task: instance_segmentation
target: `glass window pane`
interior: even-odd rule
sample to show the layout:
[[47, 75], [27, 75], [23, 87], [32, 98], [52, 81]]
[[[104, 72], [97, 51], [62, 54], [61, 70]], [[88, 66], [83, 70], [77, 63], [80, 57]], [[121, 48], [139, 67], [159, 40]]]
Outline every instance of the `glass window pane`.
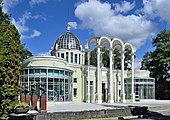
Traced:
[[46, 69], [41, 69], [41, 74], [46, 74]]
[[40, 74], [40, 69], [35, 69], [35, 74]]
[[60, 71], [60, 76], [64, 76], [64, 71]]
[[53, 75], [53, 70], [49, 69], [48, 71], [48, 75]]
[[29, 72], [29, 74], [34, 74], [34, 69], [30, 69]]

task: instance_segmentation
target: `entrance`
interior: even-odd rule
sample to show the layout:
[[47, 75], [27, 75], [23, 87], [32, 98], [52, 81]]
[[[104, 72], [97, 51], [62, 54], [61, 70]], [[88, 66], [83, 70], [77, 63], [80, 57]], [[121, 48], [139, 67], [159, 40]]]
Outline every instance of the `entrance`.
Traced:
[[106, 83], [102, 83], [102, 102], [107, 102], [106, 95], [107, 95], [107, 91], [105, 85], [106, 87]]

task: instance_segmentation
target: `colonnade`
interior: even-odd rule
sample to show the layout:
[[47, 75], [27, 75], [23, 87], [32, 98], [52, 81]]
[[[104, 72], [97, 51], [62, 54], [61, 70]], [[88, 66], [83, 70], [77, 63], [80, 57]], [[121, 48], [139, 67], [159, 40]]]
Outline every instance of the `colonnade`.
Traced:
[[96, 98], [96, 102], [98, 103], [102, 103], [102, 85], [101, 62], [102, 64], [101, 55], [101, 49], [104, 44], [108, 44], [109, 46], [109, 53], [110, 65], [109, 72], [110, 70], [109, 78], [110, 78], [108, 82], [109, 82], [109, 86], [108, 101], [110, 103], [114, 103], [116, 95], [115, 88], [116, 90], [116, 80], [114, 80], [114, 50], [117, 48], [119, 48], [121, 52], [121, 100], [122, 102], [126, 102], [125, 97], [125, 90], [124, 85], [125, 87], [124, 80], [124, 66], [125, 52], [125, 48], [127, 48], [131, 49], [131, 72], [132, 85], [131, 88], [131, 99], [133, 103], [135, 101], [134, 84], [134, 49], [131, 44], [127, 43], [123, 43], [121, 39], [115, 38], [111, 39], [107, 37], [103, 36], [101, 37], [92, 37], [88, 42], [86, 46], [88, 59], [88, 73], [87, 77], [88, 83], [87, 81], [88, 86], [87, 93], [87, 97], [86, 102], [89, 103], [90, 103], [90, 65], [90, 48], [91, 44], [95, 43], [97, 45], [95, 46], [97, 49], [97, 85]]

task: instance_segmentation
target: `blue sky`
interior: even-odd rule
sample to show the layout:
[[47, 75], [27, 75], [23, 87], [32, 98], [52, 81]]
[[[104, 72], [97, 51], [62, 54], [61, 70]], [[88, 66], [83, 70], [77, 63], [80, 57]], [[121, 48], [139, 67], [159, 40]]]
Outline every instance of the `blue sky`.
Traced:
[[21, 42], [26, 45], [25, 47], [29, 49], [34, 55], [43, 54], [47, 54], [53, 46], [57, 38], [66, 31], [66, 25], [68, 21], [72, 25], [71, 32], [77, 36], [80, 39], [83, 46], [84, 47], [88, 40], [93, 36], [99, 36], [103, 35], [112, 38], [116, 37], [121, 39], [125, 42], [131, 43], [136, 49], [136, 67], [140, 66], [139, 62], [140, 62], [145, 52], [150, 51], [154, 49], [151, 43], [151, 38], [155, 37], [160, 31], [165, 29], [169, 29], [170, 21], [170, 13], [169, 15], [170, 7], [170, 0], [4, 0], [4, 11], [11, 14], [11, 21], [15, 24], [19, 31], [21, 35]]

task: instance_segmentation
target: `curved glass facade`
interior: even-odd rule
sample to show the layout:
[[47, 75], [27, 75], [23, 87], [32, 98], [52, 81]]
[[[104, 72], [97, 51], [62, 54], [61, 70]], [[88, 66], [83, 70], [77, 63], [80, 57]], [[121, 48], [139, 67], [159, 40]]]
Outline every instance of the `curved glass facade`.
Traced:
[[[135, 78], [134, 81], [134, 85], [135, 83], [134, 89], [135, 95], [138, 95], [139, 97], [139, 99], [155, 99], [155, 79], [153, 78]], [[131, 86], [132, 88], [131, 84], [131, 80], [132, 79], [129, 78], [125, 79], [125, 87], [126, 99], [131, 99]]]
[[48, 97], [48, 101], [56, 101], [61, 102], [68, 101], [72, 101], [72, 86], [73, 88], [72, 77], [73, 71], [66, 69], [55, 68], [39, 67], [32, 67], [30, 68], [23, 68], [21, 71], [21, 83], [22, 87], [27, 88], [30, 92], [33, 87], [36, 91], [35, 94], [39, 97], [42, 93], [41, 88], [44, 88]]

